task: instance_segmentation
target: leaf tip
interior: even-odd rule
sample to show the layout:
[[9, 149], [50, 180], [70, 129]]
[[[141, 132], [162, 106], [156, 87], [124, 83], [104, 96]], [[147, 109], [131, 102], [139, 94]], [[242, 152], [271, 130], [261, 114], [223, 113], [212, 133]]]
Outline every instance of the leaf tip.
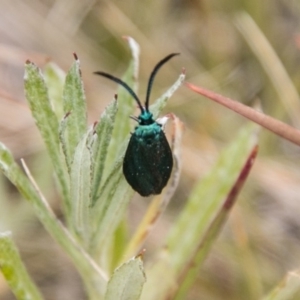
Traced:
[[71, 111], [67, 112], [64, 116], [64, 119], [67, 119], [71, 113]]
[[145, 247], [144, 249], [141, 250], [135, 257], [135, 259], [138, 259], [139, 258], [143, 260], [144, 255], [146, 251]]
[[76, 52], [73, 52], [73, 56], [76, 61], [78, 61], [79, 60], [77, 55]]
[[95, 130], [97, 125], [98, 125], [99, 122], [97, 121], [96, 120], [93, 124], [93, 132], [94, 130], [93, 134], [97, 133], [96, 132], [96, 130]]

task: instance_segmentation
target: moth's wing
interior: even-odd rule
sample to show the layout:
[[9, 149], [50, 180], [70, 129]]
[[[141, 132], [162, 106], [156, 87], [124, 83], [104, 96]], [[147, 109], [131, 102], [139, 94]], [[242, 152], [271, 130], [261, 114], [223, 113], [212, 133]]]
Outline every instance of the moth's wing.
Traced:
[[163, 131], [162, 130], [151, 137], [145, 138], [138, 137], [134, 132], [131, 137], [124, 159], [123, 168], [123, 172], [126, 179], [133, 189], [143, 196], [148, 196], [152, 194], [160, 194], [162, 190], [166, 185], [170, 177], [173, 165], [173, 159], [171, 150], [167, 140]]

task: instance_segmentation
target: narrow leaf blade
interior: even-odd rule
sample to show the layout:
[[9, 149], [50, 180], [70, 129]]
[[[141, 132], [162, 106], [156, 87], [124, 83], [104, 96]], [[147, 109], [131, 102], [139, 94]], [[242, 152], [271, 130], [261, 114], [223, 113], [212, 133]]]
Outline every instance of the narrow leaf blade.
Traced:
[[146, 280], [142, 261], [140, 257], [136, 257], [125, 263], [115, 270], [108, 284], [107, 290], [105, 296], [105, 300], [139, 300], [140, 296], [143, 286]]
[[0, 233], [0, 269], [3, 275], [7, 281], [12, 291], [18, 300], [42, 300], [43, 298], [32, 280], [27, 272], [25, 267], [21, 259], [18, 251], [11, 238], [11, 234], [8, 232]]
[[66, 75], [64, 71], [57, 66], [56, 64], [51, 62], [46, 65], [44, 70], [45, 78], [46, 83], [48, 88], [49, 96], [53, 109], [56, 115], [58, 120], [62, 119], [64, 114], [63, 109], [63, 103], [62, 98], [64, 83]]
[[159, 115], [163, 108], [166, 106], [167, 102], [171, 96], [175, 93], [177, 89], [181, 86], [185, 79], [185, 72], [182, 72], [178, 78], [172, 86], [160, 97], [150, 106], [150, 110], [153, 115], [154, 118], [156, 119]]
[[224, 224], [227, 219], [232, 207], [233, 206], [242, 187], [249, 174], [257, 154], [258, 147], [254, 145], [243, 167], [242, 168], [238, 177], [227, 196], [224, 200], [222, 205], [214, 219], [210, 224], [209, 228], [207, 228], [205, 235], [202, 240], [198, 245], [198, 247], [195, 252], [190, 258], [189, 261], [180, 276], [182, 278], [181, 283], [179, 289], [176, 294], [176, 300], [182, 299], [186, 299], [188, 291], [197, 278], [198, 272], [199, 269], [210, 250], [213, 243], [216, 239]]
[[103, 246], [107, 243], [124, 216], [126, 210], [130, 200], [133, 196], [134, 192], [128, 184], [121, 171], [122, 160], [118, 160], [110, 175], [104, 184], [101, 192], [100, 199], [93, 208], [91, 212], [93, 220], [94, 235], [92, 243], [93, 245], [93, 251], [98, 254], [103, 250]]
[[104, 167], [105, 167], [109, 144], [110, 143], [116, 115], [118, 107], [118, 103], [116, 99], [107, 107], [101, 116], [99, 123], [95, 126], [96, 137], [94, 141], [92, 146], [93, 158], [93, 176], [92, 188], [91, 192], [92, 206], [94, 205], [97, 200], [100, 193], [101, 181], [103, 177]]
[[[119, 87], [118, 92], [118, 111], [115, 119], [113, 131], [106, 160], [105, 177], [106, 179], [111, 170], [111, 168], [120, 154], [119, 146], [128, 138], [131, 127], [130, 124], [130, 115], [132, 115], [134, 110], [134, 100], [128, 92], [123, 87]], [[122, 79], [125, 82], [135, 91], [137, 90], [137, 83], [139, 60], [139, 46], [133, 38], [127, 37], [132, 54], [132, 58], [130, 62], [129, 66]]]
[[75, 149], [77, 145], [86, 131], [87, 127], [87, 119], [86, 104], [83, 84], [81, 76], [80, 65], [79, 60], [75, 57], [76, 59], [69, 71], [66, 77], [63, 93], [64, 109], [64, 114], [71, 113], [66, 124], [66, 141], [67, 157], [68, 165], [71, 165], [72, 160], [74, 156]]
[[90, 129], [83, 137], [77, 146], [75, 152], [73, 162], [71, 167], [70, 182], [70, 191], [72, 202], [72, 225], [80, 239], [83, 243], [83, 245], [88, 245], [90, 229], [89, 222], [90, 198], [91, 174], [91, 152], [89, 148], [88, 141], [91, 134], [92, 134]]
[[46, 145], [50, 157], [54, 167], [55, 172], [58, 178], [63, 195], [64, 205], [66, 216], [68, 213], [70, 204], [69, 199], [69, 182], [65, 162], [60, 150], [60, 144], [58, 136], [59, 128], [58, 120], [52, 109], [49, 99], [46, 85], [40, 70], [32, 63], [28, 61], [25, 66], [25, 94], [37, 126]]
[[[173, 228], [168, 238], [167, 243], [170, 253], [172, 262], [177, 270], [182, 268], [186, 262], [186, 258], [191, 256], [194, 252], [196, 246], [195, 241], [202, 240], [205, 236], [209, 227], [215, 219], [224, 204], [224, 202], [236, 181], [245, 162], [257, 142], [257, 127], [253, 125], [242, 130], [237, 138], [221, 155], [217, 163], [208, 176], [196, 185], [190, 196], [187, 204], [180, 216], [176, 224]], [[178, 246], [180, 242], [181, 247]], [[189, 232], [189, 234], [184, 233]]]

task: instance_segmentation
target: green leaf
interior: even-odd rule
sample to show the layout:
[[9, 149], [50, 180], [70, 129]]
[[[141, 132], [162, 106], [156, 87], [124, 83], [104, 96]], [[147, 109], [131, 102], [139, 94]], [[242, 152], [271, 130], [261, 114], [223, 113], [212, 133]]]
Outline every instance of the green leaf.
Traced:
[[67, 217], [70, 206], [69, 187], [69, 182], [65, 162], [60, 150], [60, 144], [58, 136], [59, 124], [56, 116], [52, 109], [49, 99], [46, 85], [43, 77], [39, 69], [32, 63], [28, 61], [25, 66], [25, 94], [37, 126], [45, 143], [61, 188], [63, 195], [65, 213]]
[[104, 168], [106, 163], [106, 159], [108, 151], [108, 147], [111, 140], [111, 137], [115, 121], [116, 113], [117, 113], [118, 105], [117, 101], [115, 100], [107, 107], [101, 116], [99, 123], [95, 127], [96, 136], [92, 146], [93, 158], [93, 169], [92, 196], [91, 195], [92, 202], [92, 207], [99, 198], [102, 177], [103, 177]]
[[59, 127], [59, 138], [64, 156], [65, 161], [69, 175], [71, 172], [71, 161], [72, 160], [68, 159], [68, 142], [66, 134], [67, 130], [67, 122], [68, 124], [70, 113], [66, 114], [60, 122]]
[[125, 263], [115, 270], [108, 284], [107, 290], [105, 296], [105, 300], [136, 300], [140, 299], [140, 295], [144, 284], [146, 280], [144, 272], [143, 265], [141, 258], [137, 257], [132, 259], [126, 263]]
[[110, 272], [116, 268], [116, 267], [122, 263], [119, 262], [124, 262], [128, 260], [129, 259], [124, 259], [124, 249], [126, 248], [128, 241], [128, 236], [129, 232], [128, 227], [128, 220], [126, 214], [116, 229], [114, 233], [114, 235], [110, 245], [109, 246], [109, 253], [108, 258], [111, 258], [110, 266], [111, 266]]
[[71, 182], [70, 192], [72, 201], [72, 225], [83, 244], [87, 246], [89, 242], [89, 233], [90, 229], [89, 222], [90, 198], [91, 174], [91, 151], [89, 148], [88, 142], [91, 134], [93, 133], [91, 128], [83, 137], [77, 146], [75, 152], [73, 162], [71, 166], [70, 182]]
[[[124, 141], [128, 139], [131, 128], [131, 122], [129, 117], [133, 114], [134, 110], [134, 105], [135, 101], [125, 88], [119, 85], [118, 90], [118, 111], [116, 115], [115, 121], [108, 152], [107, 152], [105, 172], [104, 178], [108, 178], [107, 177], [111, 171], [111, 169], [120, 154], [120, 145], [122, 145]], [[138, 74], [139, 56], [139, 45], [132, 38], [128, 38], [129, 43], [132, 53], [132, 59], [128, 68], [125, 74], [121, 79], [125, 82], [135, 91], [137, 90], [137, 84], [136, 82]]]
[[[77, 267], [87, 287], [88, 291], [99, 296], [103, 294], [103, 290], [106, 285], [106, 276], [91, 258], [77, 242], [74, 239], [67, 230], [56, 217], [44, 198], [32, 185], [28, 178], [24, 174], [14, 160], [11, 154], [5, 146], [0, 143], [0, 168], [4, 174], [16, 187], [24, 198], [32, 204], [37, 216], [43, 225], [56, 241], [63, 248], [73, 261], [75, 266]], [[95, 297], [95, 299], [99, 299], [99, 297]]]
[[134, 192], [128, 184], [122, 173], [121, 164], [122, 166], [122, 157], [116, 163], [110, 175], [105, 182], [101, 191], [100, 199], [92, 209], [91, 214], [93, 222], [94, 234], [92, 244], [92, 252], [99, 254], [99, 251], [102, 251], [105, 243], [111, 241], [109, 240], [116, 228], [123, 218], [128, 205], [134, 193]]
[[71, 165], [76, 147], [87, 129], [87, 119], [86, 104], [83, 84], [81, 76], [80, 63], [77, 57], [66, 77], [65, 85], [63, 90], [64, 112], [66, 114], [70, 113], [68, 120], [66, 124], [65, 132], [66, 138], [66, 159], [69, 166]]
[[38, 300], [43, 298], [27, 272], [25, 267], [21, 259], [17, 249], [12, 240], [10, 232], [6, 232], [4, 233], [0, 233], [0, 269], [2, 273], [9, 285], [16, 298], [20, 300]]
[[63, 104], [62, 97], [64, 84], [66, 75], [64, 71], [61, 69], [55, 64], [51, 62], [46, 65], [44, 71], [45, 81], [48, 88], [49, 97], [54, 111], [56, 115], [58, 120], [62, 119], [64, 115]]
[[159, 115], [163, 108], [166, 106], [167, 102], [169, 99], [176, 91], [181, 85], [183, 82], [185, 78], [185, 73], [182, 73], [173, 85], [158, 99], [151, 105], [149, 109], [152, 113], [154, 118], [156, 119]]

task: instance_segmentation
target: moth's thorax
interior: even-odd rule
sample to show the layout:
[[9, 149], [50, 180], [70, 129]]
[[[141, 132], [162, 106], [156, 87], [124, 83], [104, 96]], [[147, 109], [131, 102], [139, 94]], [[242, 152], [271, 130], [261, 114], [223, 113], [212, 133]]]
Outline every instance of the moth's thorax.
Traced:
[[153, 138], [158, 135], [161, 130], [162, 130], [161, 125], [157, 123], [154, 121], [155, 122], [149, 125], [139, 125], [135, 127], [135, 129], [134, 134], [139, 138], [145, 139], [149, 138]]

